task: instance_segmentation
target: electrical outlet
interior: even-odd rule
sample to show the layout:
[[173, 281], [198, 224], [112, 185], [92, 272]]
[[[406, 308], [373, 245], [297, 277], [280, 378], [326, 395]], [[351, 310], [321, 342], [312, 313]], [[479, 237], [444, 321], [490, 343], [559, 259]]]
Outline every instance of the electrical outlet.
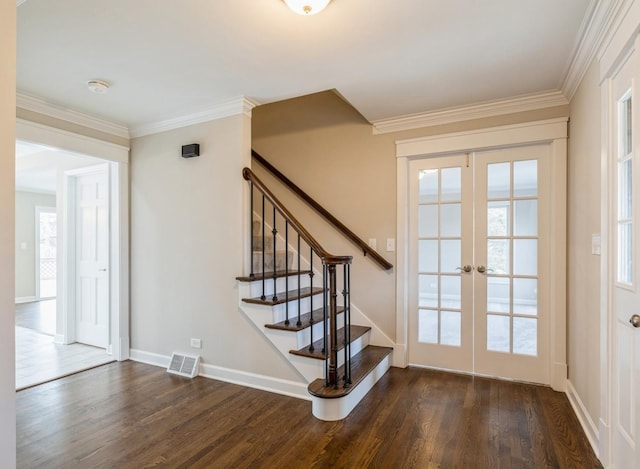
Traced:
[[191, 347], [194, 348], [200, 349], [202, 347], [201, 340], [202, 339], [195, 338], [191, 338], [190, 343]]
[[395, 251], [395, 239], [393, 238], [388, 238], [386, 241], [386, 249], [388, 252], [392, 252]]
[[374, 238], [370, 238], [368, 241], [368, 243], [369, 247], [375, 250], [377, 249], [377, 240]]

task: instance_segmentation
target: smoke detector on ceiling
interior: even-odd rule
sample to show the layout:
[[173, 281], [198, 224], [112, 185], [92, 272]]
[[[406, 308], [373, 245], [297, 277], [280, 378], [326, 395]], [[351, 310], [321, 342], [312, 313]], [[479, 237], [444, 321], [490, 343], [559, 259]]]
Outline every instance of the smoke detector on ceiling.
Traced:
[[89, 90], [94, 93], [99, 94], [105, 94], [110, 87], [110, 85], [108, 82], [101, 80], [90, 80], [87, 84]]

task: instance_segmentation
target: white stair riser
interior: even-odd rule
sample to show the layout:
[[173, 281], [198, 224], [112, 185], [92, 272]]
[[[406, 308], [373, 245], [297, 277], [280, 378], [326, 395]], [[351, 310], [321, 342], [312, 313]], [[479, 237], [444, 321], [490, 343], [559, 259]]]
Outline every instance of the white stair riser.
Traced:
[[391, 361], [390, 356], [386, 356], [370, 374], [366, 376], [352, 392], [340, 398], [330, 399], [325, 399], [312, 396], [312, 412], [315, 417], [321, 420], [328, 421], [335, 421], [344, 419], [355, 407], [385, 373], [389, 368]]

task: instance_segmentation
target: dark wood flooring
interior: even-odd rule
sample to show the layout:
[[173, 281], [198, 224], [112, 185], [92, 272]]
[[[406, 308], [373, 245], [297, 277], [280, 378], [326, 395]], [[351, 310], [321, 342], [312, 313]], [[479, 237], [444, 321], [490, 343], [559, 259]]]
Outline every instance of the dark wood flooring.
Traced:
[[147, 468], [151, 467], [190, 468], [585, 468], [601, 468], [564, 394], [541, 387], [418, 369], [391, 369], [346, 420], [338, 422], [322, 422], [312, 417], [310, 402], [203, 378], [187, 379], [167, 374], [163, 369], [134, 362], [110, 364], [17, 393], [18, 468]]

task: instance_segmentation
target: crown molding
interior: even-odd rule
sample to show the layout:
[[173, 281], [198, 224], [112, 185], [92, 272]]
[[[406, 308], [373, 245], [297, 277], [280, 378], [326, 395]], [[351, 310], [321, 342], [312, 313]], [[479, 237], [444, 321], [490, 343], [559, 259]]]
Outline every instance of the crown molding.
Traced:
[[587, 70], [601, 46], [625, 0], [591, 0], [579, 32], [579, 39], [572, 55], [571, 61], [561, 87], [562, 91], [569, 101], [573, 98]]
[[548, 92], [493, 101], [461, 107], [444, 109], [426, 113], [417, 114], [389, 119], [373, 121], [373, 134], [381, 134], [434, 126], [476, 119], [492, 117], [507, 114], [540, 109], [568, 104], [568, 101], [561, 91]]
[[42, 99], [19, 92], [16, 95], [16, 107], [58, 119], [112, 135], [123, 138], [129, 139], [129, 130], [125, 125], [87, 114], [50, 103]]
[[244, 97], [239, 97], [218, 104], [213, 107], [183, 116], [131, 127], [130, 132], [132, 138], [140, 137], [192, 125], [241, 114], [251, 117], [252, 109], [260, 103]]

